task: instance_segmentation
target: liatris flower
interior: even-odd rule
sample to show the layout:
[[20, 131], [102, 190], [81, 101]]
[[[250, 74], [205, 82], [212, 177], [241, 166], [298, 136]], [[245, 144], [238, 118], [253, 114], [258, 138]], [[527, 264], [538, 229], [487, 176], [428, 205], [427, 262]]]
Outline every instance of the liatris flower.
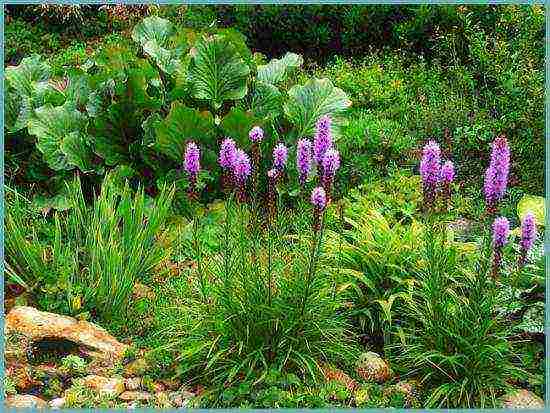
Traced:
[[492, 273], [494, 279], [498, 278], [500, 268], [502, 260], [502, 249], [508, 241], [509, 231], [509, 224], [508, 220], [504, 217], [499, 217], [495, 219], [492, 227], [493, 231], [493, 269]]
[[522, 267], [524, 266], [527, 258], [528, 253], [532, 247], [536, 238], [536, 227], [535, 218], [532, 212], [528, 212], [524, 217], [521, 223], [521, 232], [520, 249], [519, 266]]
[[312, 145], [310, 140], [304, 138], [297, 141], [297, 150], [296, 161], [297, 169], [299, 173], [299, 180], [301, 185], [304, 185], [308, 177], [310, 171], [312, 159]]
[[276, 196], [276, 187], [279, 174], [277, 170], [273, 168], [267, 172], [268, 180], [267, 206], [268, 212], [268, 223], [272, 223], [275, 217], [277, 209]]
[[447, 208], [449, 207], [451, 196], [451, 184], [454, 180], [455, 175], [454, 166], [451, 161], [448, 161], [443, 164], [441, 168], [440, 179], [442, 186], [443, 196], [444, 202]]
[[429, 141], [425, 146], [423, 150], [423, 156], [420, 165], [420, 172], [422, 177], [423, 187], [424, 204], [425, 208], [431, 208], [434, 204], [438, 181], [439, 181], [441, 165], [440, 164], [440, 157], [441, 151], [438, 144], [434, 141]]
[[330, 201], [330, 197], [332, 190], [332, 185], [334, 177], [336, 173], [340, 166], [340, 157], [339, 153], [336, 149], [332, 148], [326, 151], [322, 161], [323, 173], [322, 182], [323, 180], [323, 186], [327, 195], [327, 197]]
[[490, 215], [495, 214], [498, 202], [502, 199], [505, 193], [507, 185], [510, 163], [510, 151], [507, 140], [504, 136], [499, 136], [493, 143], [490, 164], [485, 174], [484, 190], [486, 202], [487, 210]]
[[313, 228], [315, 232], [319, 231], [321, 227], [321, 220], [322, 214], [326, 206], [327, 200], [325, 190], [321, 187], [317, 187], [312, 190], [311, 196], [311, 202], [314, 207], [314, 215]]
[[259, 126], [255, 126], [250, 130], [249, 135], [250, 140], [254, 143], [260, 143], [263, 139], [263, 130]]
[[249, 137], [252, 142], [251, 149], [252, 163], [254, 171], [252, 178], [253, 182], [252, 184], [254, 193], [257, 193], [258, 178], [257, 175], [259, 169], [261, 154], [260, 148], [260, 144], [263, 139], [264, 131], [258, 126], [256, 126], [251, 129], [249, 133]]
[[282, 143], [280, 143], [274, 148], [273, 153], [273, 165], [277, 170], [282, 171], [284, 168], [286, 164], [288, 156], [288, 150], [286, 146]]
[[328, 115], [324, 115], [317, 121], [316, 126], [316, 131], [314, 139], [313, 148], [313, 152], [314, 158], [317, 163], [319, 171], [317, 171], [321, 174], [322, 161], [326, 151], [331, 148], [333, 144], [331, 130], [331, 119]]
[[218, 161], [219, 164], [222, 168], [221, 185], [223, 189], [227, 188], [231, 186], [231, 177], [230, 173], [232, 169], [236, 156], [236, 145], [234, 140], [229, 138], [225, 138], [222, 142], [220, 149]]
[[197, 176], [200, 169], [200, 150], [198, 146], [193, 142], [189, 142], [186, 146], [184, 157], [184, 169], [189, 176], [190, 183], [189, 190], [189, 197], [193, 199], [197, 196], [195, 191]]
[[250, 164], [250, 160], [247, 154], [242, 150], [238, 149], [235, 155], [235, 159], [232, 167], [233, 175], [235, 179], [239, 189], [238, 193], [238, 197], [239, 201], [244, 202], [246, 199], [246, 181], [250, 175], [252, 169]]

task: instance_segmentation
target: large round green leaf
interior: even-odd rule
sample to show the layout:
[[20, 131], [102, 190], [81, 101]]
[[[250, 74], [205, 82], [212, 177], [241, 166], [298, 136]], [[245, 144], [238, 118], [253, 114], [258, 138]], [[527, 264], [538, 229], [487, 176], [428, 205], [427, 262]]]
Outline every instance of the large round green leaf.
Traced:
[[[316, 121], [322, 116], [327, 114], [332, 116], [335, 121], [334, 125], [338, 124], [339, 118], [352, 103], [344, 91], [334, 86], [329, 79], [311, 79], [304, 85], [296, 85], [289, 90], [289, 99], [283, 108], [288, 119], [294, 126], [297, 137], [308, 136], [313, 135]], [[338, 129], [334, 128], [333, 133], [337, 136]]]
[[192, 96], [197, 99], [201, 99], [211, 101], [214, 108], [219, 109], [225, 100], [237, 100], [243, 98], [247, 92], [247, 78], [251, 70], [241, 57], [232, 43], [224, 36], [215, 35], [210, 37], [201, 39], [192, 51], [192, 59], [189, 66], [189, 78], [191, 86]]
[[249, 131], [255, 126], [263, 126], [263, 122], [251, 113], [238, 108], [232, 108], [230, 112], [222, 119], [220, 126], [225, 136], [230, 137], [238, 142], [241, 147], [249, 143]]
[[158, 43], [161, 46], [165, 44], [170, 36], [174, 35], [174, 26], [170, 21], [156, 16], [151, 16], [145, 18], [135, 26], [132, 32], [132, 38], [143, 47], [147, 42], [154, 41]]
[[169, 74], [173, 74], [178, 68], [180, 63], [179, 58], [183, 52], [188, 49], [188, 45], [186, 36], [186, 32], [182, 31], [176, 34], [174, 27], [170, 21], [156, 16], [152, 16], [144, 19], [134, 27], [132, 34], [132, 38], [141, 45], [145, 54], [151, 57], [161, 70]]
[[520, 200], [517, 205], [517, 210], [518, 216], [521, 221], [529, 211], [533, 213], [537, 226], [545, 226], [545, 200], [543, 197], [530, 195], [524, 195]]
[[35, 108], [36, 108], [46, 103], [46, 97], [49, 91], [54, 92], [49, 83], [50, 73], [50, 67], [47, 63], [43, 61], [39, 55], [33, 55], [22, 60], [18, 66], [8, 66], [5, 70], [6, 103], [5, 120], [7, 129], [11, 132], [15, 132], [26, 127], [27, 123]]
[[156, 123], [156, 137], [158, 150], [177, 162], [182, 161], [186, 143], [191, 140], [207, 145], [212, 146], [215, 139], [215, 127], [212, 115], [208, 112], [200, 112], [196, 109], [189, 108], [178, 102], [174, 102], [168, 115], [163, 121]]
[[92, 154], [86, 133], [87, 119], [85, 115], [81, 113], [71, 104], [55, 107], [49, 104], [37, 109], [28, 124], [29, 133], [37, 137], [37, 147], [50, 167], [55, 170], [69, 170], [77, 167], [84, 172], [92, 170], [91, 158]]
[[260, 81], [256, 81], [251, 96], [251, 101], [250, 106], [255, 115], [259, 117], [264, 117], [275, 118], [281, 114], [282, 110], [282, 96], [277, 86]]
[[295, 70], [303, 64], [303, 58], [297, 54], [288, 52], [280, 59], [272, 59], [268, 64], [264, 65], [258, 66], [257, 71], [257, 79], [267, 83], [275, 85], [283, 81]]

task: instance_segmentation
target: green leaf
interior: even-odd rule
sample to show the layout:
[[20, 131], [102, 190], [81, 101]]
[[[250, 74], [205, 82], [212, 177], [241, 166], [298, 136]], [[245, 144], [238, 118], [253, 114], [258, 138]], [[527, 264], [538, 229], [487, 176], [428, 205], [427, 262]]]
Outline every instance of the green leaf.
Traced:
[[39, 55], [33, 55], [23, 59], [18, 66], [9, 66], [5, 69], [6, 91], [7, 102], [6, 107], [6, 127], [11, 132], [15, 132], [26, 127], [27, 123], [35, 108], [44, 104], [47, 95], [52, 89], [49, 83], [50, 73], [50, 67], [47, 63], [43, 61]]
[[259, 66], [257, 70], [257, 79], [270, 84], [275, 85], [283, 81], [295, 70], [303, 64], [303, 58], [297, 54], [288, 52], [280, 59], [272, 59], [268, 64]]
[[[341, 121], [339, 118], [351, 104], [351, 102], [345, 92], [333, 85], [329, 79], [311, 79], [304, 85], [296, 85], [289, 90], [289, 99], [283, 108], [288, 119], [294, 126], [297, 137], [309, 136], [313, 135], [316, 121], [322, 116], [328, 114], [333, 118], [333, 125], [335, 126]], [[333, 127], [333, 135], [338, 136], [338, 128]]]
[[196, 109], [189, 108], [178, 102], [174, 102], [168, 115], [162, 122], [157, 123], [156, 130], [157, 146], [160, 151], [177, 162], [182, 161], [186, 142], [192, 140], [206, 144], [211, 144], [215, 138], [215, 127], [213, 118], [211, 112], [200, 112]]
[[248, 136], [251, 129], [255, 126], [263, 126], [263, 122], [257, 118], [250, 112], [246, 112], [239, 108], [232, 108], [230, 112], [222, 119], [220, 126], [225, 136], [230, 137], [236, 141], [241, 146], [247, 145], [249, 141], [249, 137]]
[[133, 39], [142, 46], [144, 53], [152, 58], [161, 70], [169, 74], [173, 74], [179, 68], [180, 64], [179, 58], [184, 52], [188, 50], [188, 33], [184, 30], [176, 32], [171, 22], [165, 19], [155, 16], [144, 18], [139, 24], [135, 26], [132, 35]]
[[70, 104], [56, 107], [49, 104], [37, 109], [28, 124], [29, 133], [37, 137], [37, 147], [50, 167], [55, 170], [72, 170], [75, 166], [84, 172], [92, 170], [91, 158], [92, 154], [86, 133], [87, 123], [87, 118]]
[[230, 28], [224, 28], [222, 29], [218, 29], [217, 34], [222, 36], [231, 42], [241, 57], [251, 70], [255, 69], [256, 63], [253, 55], [246, 43], [247, 39], [244, 35], [237, 30]]
[[200, 39], [192, 53], [192, 59], [189, 66], [189, 78], [191, 85], [192, 96], [197, 99], [210, 100], [215, 109], [219, 109], [225, 100], [237, 100], [243, 98], [247, 92], [247, 80], [250, 70], [238, 53], [234, 45], [224, 37], [216, 35], [211, 37]]
[[271, 84], [256, 80], [254, 89], [251, 98], [251, 108], [255, 115], [259, 117], [264, 117], [275, 118], [282, 113], [282, 97], [281, 93], [277, 87]]
[[137, 23], [132, 32], [132, 39], [143, 46], [146, 42], [154, 41], [163, 46], [166, 43], [168, 38], [174, 34], [174, 26], [169, 20], [154, 16], [144, 18], [138, 25]]
[[517, 205], [517, 209], [518, 217], [522, 220], [529, 211], [533, 213], [535, 218], [536, 224], [539, 226], [545, 226], [545, 201], [543, 197], [530, 195], [524, 195], [520, 200]]

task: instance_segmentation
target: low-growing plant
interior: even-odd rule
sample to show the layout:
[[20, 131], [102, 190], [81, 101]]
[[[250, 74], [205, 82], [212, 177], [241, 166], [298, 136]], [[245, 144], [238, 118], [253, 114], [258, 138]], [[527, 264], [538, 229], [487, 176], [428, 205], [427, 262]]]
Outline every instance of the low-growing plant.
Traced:
[[6, 243], [8, 276], [29, 289], [43, 289], [50, 292], [55, 299], [44, 297], [47, 301], [42, 303], [47, 307], [60, 306], [62, 311], [71, 313], [91, 311], [106, 319], [119, 313], [126, 307], [136, 279], [147, 280], [152, 270], [163, 259], [163, 251], [155, 241], [155, 236], [163, 226], [169, 211], [173, 191], [165, 188], [149, 209], [142, 189], [133, 195], [127, 184], [121, 187], [113, 176], [107, 176], [99, 196], [95, 199], [91, 208], [86, 203], [79, 178], [74, 179], [69, 189], [70, 209], [65, 213], [56, 213], [50, 226], [52, 234], [47, 238], [39, 234], [35, 226], [36, 221], [44, 220], [28, 210], [28, 202], [14, 191], [7, 199], [6, 227], [7, 231]]

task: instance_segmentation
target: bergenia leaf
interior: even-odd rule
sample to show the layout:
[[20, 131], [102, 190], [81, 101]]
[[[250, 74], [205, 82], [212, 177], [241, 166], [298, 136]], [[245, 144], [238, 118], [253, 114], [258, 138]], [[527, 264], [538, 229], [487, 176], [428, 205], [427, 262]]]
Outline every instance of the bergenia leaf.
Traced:
[[270, 84], [275, 85], [284, 81], [292, 72], [303, 64], [303, 58], [297, 54], [288, 52], [280, 59], [272, 59], [268, 64], [264, 65], [258, 66], [257, 71], [257, 79]]
[[[284, 106], [284, 110], [287, 118], [294, 126], [297, 137], [308, 136], [313, 136], [316, 121], [322, 116], [328, 114], [333, 118], [333, 125], [337, 126], [341, 118], [341, 116], [352, 103], [344, 91], [334, 86], [329, 79], [311, 79], [304, 85], [295, 85], [288, 91], [289, 99]], [[338, 136], [338, 128], [333, 129], [334, 136]]]
[[207, 145], [211, 145], [215, 139], [215, 127], [212, 115], [208, 112], [200, 112], [196, 109], [189, 108], [178, 102], [174, 102], [168, 115], [162, 122], [156, 122], [156, 132], [157, 146], [160, 151], [177, 162], [182, 162], [186, 141], [193, 140]]
[[93, 169], [91, 162], [92, 153], [86, 133], [87, 123], [87, 117], [70, 104], [54, 107], [49, 104], [35, 110], [34, 116], [29, 120], [28, 127], [29, 133], [37, 138], [37, 147], [50, 167], [55, 170], [70, 170], [76, 167], [85, 172]]
[[224, 37], [217, 35], [201, 39], [192, 52], [192, 59], [189, 66], [189, 77], [192, 96], [197, 99], [211, 101], [215, 109], [220, 108], [224, 101], [241, 99], [247, 94], [247, 78], [251, 70], [241, 57], [232, 43]]

